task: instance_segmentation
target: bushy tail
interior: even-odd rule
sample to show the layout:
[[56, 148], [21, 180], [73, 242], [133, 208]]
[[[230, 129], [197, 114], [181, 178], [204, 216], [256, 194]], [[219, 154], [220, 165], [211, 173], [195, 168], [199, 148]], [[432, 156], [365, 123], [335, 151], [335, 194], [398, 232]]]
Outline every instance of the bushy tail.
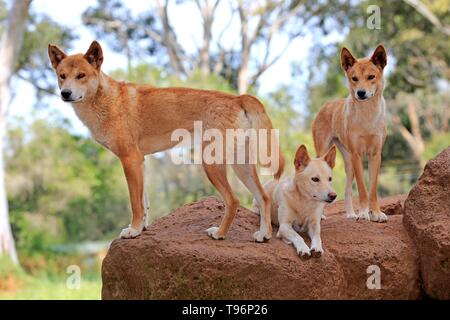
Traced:
[[[251, 123], [251, 127], [255, 129], [266, 129], [267, 135], [267, 152], [269, 157], [271, 158], [274, 151], [278, 153], [278, 166], [273, 174], [275, 179], [279, 179], [283, 173], [285, 164], [285, 160], [280, 148], [276, 134], [273, 129], [272, 124], [270, 119], [265, 111], [264, 107], [260, 101], [254, 97], [247, 95], [243, 95], [239, 97], [241, 101], [241, 105], [245, 112]], [[268, 167], [272, 166], [272, 163], [263, 164], [259, 163], [264, 167]]]

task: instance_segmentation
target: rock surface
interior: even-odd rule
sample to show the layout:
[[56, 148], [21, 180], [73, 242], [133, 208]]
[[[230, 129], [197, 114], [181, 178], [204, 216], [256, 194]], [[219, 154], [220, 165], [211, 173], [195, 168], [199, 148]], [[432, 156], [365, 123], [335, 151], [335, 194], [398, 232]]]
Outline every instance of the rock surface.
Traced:
[[[404, 207], [404, 203], [406, 199], [407, 195], [395, 195], [393, 196], [387, 197], [379, 199], [380, 209], [387, 215], [399, 215], [403, 214]], [[345, 212], [344, 200], [339, 200], [325, 208], [325, 212], [326, 216], [340, 215]], [[359, 202], [356, 196], [353, 200], [353, 206], [356, 211], [359, 207]]]
[[[252, 235], [259, 225], [259, 217], [248, 210], [240, 208], [225, 240], [220, 241], [209, 239], [204, 230], [219, 223], [224, 211], [224, 204], [212, 196], [198, 202], [183, 206], [151, 225], [149, 229], [136, 239], [118, 239], [113, 242], [102, 266], [103, 287], [102, 292], [103, 299], [415, 299], [420, 298], [418, 257], [413, 243], [402, 224], [402, 215], [392, 215], [388, 222], [382, 224], [365, 221], [355, 221], [344, 218], [341, 209], [330, 207], [327, 220], [322, 221], [322, 239], [325, 252], [321, 258], [303, 261], [296, 254], [295, 249], [276, 238], [276, 227], [270, 241], [262, 244], [253, 242]], [[368, 289], [366, 283], [371, 274], [366, 270], [371, 266], [380, 267], [381, 289]], [[398, 208], [392, 211], [401, 212], [401, 201], [396, 197], [393, 201], [385, 203], [381, 210], [386, 210], [386, 206]]]
[[409, 234], [413, 239], [417, 246], [420, 259], [420, 268], [421, 276], [425, 293], [433, 298], [446, 299], [450, 299], [450, 147], [428, 162], [422, 175], [415, 186], [411, 190], [405, 203], [405, 209], [404, 224]]

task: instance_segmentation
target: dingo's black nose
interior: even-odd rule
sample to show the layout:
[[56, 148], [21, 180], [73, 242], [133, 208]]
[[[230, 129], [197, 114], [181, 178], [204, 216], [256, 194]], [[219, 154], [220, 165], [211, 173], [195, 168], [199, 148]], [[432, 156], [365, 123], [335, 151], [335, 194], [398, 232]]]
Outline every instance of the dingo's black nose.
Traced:
[[332, 201], [336, 199], [337, 195], [335, 192], [331, 192], [328, 194], [328, 198]]
[[365, 98], [366, 94], [366, 91], [364, 90], [358, 90], [357, 92], [357, 96], [361, 99]]
[[61, 96], [62, 96], [64, 100], [68, 100], [70, 97], [72, 93], [71, 90], [65, 89], [61, 91]]

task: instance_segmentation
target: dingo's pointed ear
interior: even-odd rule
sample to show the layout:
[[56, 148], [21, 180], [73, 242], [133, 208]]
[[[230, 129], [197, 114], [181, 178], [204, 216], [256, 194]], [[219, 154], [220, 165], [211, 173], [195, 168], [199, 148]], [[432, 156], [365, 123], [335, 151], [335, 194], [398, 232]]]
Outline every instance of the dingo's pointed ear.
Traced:
[[329, 166], [329, 167], [333, 169], [335, 165], [336, 151], [336, 147], [337, 146], [333, 145], [322, 158]]
[[103, 54], [102, 49], [100, 45], [97, 41], [93, 41], [90, 46], [88, 50], [85, 54], [84, 56], [87, 61], [95, 68], [99, 71], [103, 61]]
[[353, 66], [356, 61], [356, 60], [351, 53], [346, 47], [344, 47], [341, 52], [341, 57], [340, 55], [341, 63], [341, 67], [342, 67], [344, 71], [346, 71]]
[[48, 47], [48, 54], [53, 68], [56, 69], [59, 64], [67, 55], [60, 49], [55, 45], [49, 44]]
[[378, 45], [371, 57], [370, 59], [372, 62], [374, 64], [382, 70], [383, 70], [387, 63], [387, 56], [386, 51], [383, 45], [381, 44], [379, 45]]
[[306, 167], [310, 161], [310, 156], [309, 158], [308, 152], [306, 146], [302, 144], [298, 149], [297, 149], [294, 161], [294, 165], [296, 170], [298, 170], [302, 167]]

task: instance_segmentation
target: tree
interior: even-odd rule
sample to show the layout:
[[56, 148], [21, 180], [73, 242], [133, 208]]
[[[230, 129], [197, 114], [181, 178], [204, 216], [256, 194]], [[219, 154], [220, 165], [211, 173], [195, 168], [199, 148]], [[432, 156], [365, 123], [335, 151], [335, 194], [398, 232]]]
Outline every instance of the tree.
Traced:
[[18, 265], [18, 260], [14, 242], [11, 231], [9, 220], [8, 205], [5, 184], [5, 171], [3, 150], [6, 133], [6, 116], [11, 97], [10, 81], [16, 65], [21, 47], [31, 0], [16, 0], [13, 4], [8, 16], [6, 28], [2, 36], [0, 50], [0, 254], [8, 254], [13, 262]]
[[[226, 79], [239, 94], [247, 92], [256, 86], [259, 78], [282, 57], [293, 40], [303, 35], [305, 31], [317, 27], [317, 30], [325, 30], [325, 13], [338, 3], [340, 7], [348, 7], [339, 1], [319, 2], [315, 1], [281, 0], [248, 1], [240, 0], [226, 3], [220, 0], [196, 0], [195, 5], [199, 12], [201, 19], [202, 33], [201, 44], [197, 46], [196, 52], [190, 54], [186, 52], [177, 39], [171, 19], [170, 11], [174, 2], [167, 0], [159, 0], [155, 2], [155, 7], [133, 19], [122, 1], [99, 0], [96, 6], [88, 9], [83, 15], [84, 22], [89, 26], [102, 38], [113, 40], [110, 35], [118, 35], [118, 41], [114, 39], [113, 49], [128, 51], [130, 46], [144, 47], [153, 52], [162, 51], [166, 54], [158, 56], [158, 63], [165, 63], [170, 73], [180, 78], [185, 77], [199, 69], [204, 80], [212, 74]], [[226, 10], [228, 5], [231, 12], [229, 20], [220, 32], [213, 33], [212, 29], [219, 10]], [[237, 42], [227, 47], [222, 43], [223, 35], [228, 32], [232, 23], [240, 23], [240, 32], [234, 36]], [[284, 38], [284, 43], [280, 49], [272, 44], [278, 36], [278, 43]]]
[[[9, 105], [15, 94], [10, 86], [10, 82], [12, 78], [24, 80], [33, 85], [38, 96], [37, 105], [44, 105], [42, 97], [54, 93], [54, 77], [48, 61], [47, 50], [43, 43], [58, 43], [67, 47], [74, 36], [70, 30], [57, 24], [44, 14], [36, 15], [30, 9], [30, 1], [13, 1], [13, 5], [7, 15], [7, 19], [2, 24], [2, 42], [0, 50], [0, 108], [1, 148], [3, 156], [6, 135], [7, 113]], [[14, 244], [11, 236], [4, 184], [4, 170], [3, 157], [1, 157], [0, 176], [0, 244], [0, 253], [5, 251], [6, 242], [11, 251], [11, 258], [17, 263], [17, 256], [14, 252]], [[1, 1], [0, 21], [3, 17], [3, 6]], [[5, 205], [3, 200], [5, 197]]]

